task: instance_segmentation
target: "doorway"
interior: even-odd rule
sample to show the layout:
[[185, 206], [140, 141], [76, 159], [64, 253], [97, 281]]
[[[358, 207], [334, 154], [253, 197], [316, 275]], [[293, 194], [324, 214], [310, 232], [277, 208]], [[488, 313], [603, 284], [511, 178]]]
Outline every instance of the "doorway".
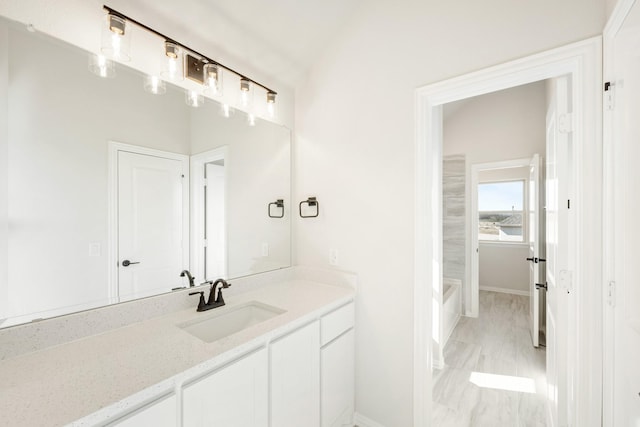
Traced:
[[109, 154], [109, 235], [108, 254], [110, 298], [112, 302], [121, 302], [171, 291], [176, 285], [180, 271], [189, 267], [189, 156], [121, 143], [110, 142], [108, 146]]
[[568, 228], [568, 250], [573, 256], [558, 278], [568, 295], [566, 327], [568, 337], [566, 353], [558, 357], [563, 360], [571, 359], [575, 362], [562, 372], [574, 393], [560, 403], [558, 411], [566, 415], [571, 425], [590, 425], [601, 417], [601, 407], [592, 403], [601, 401], [601, 386], [600, 362], [601, 354], [599, 290], [601, 239], [599, 207], [601, 188], [600, 176], [599, 113], [599, 67], [601, 46], [600, 39], [593, 39], [418, 89], [416, 99], [416, 229], [414, 297], [415, 302], [414, 321], [415, 344], [414, 367], [414, 426], [429, 426], [431, 419], [431, 371], [430, 338], [432, 307], [432, 291], [439, 288], [442, 275], [442, 234], [440, 221], [442, 201], [442, 134], [443, 104], [536, 81], [567, 75], [571, 78], [570, 104], [574, 107], [572, 114], [563, 118], [567, 125], [573, 125], [574, 149], [567, 153], [573, 161], [569, 194], [573, 198], [572, 213], [573, 219]]
[[[537, 178], [539, 158], [545, 156], [545, 121], [547, 108], [547, 82], [541, 81], [444, 105], [443, 137], [443, 295], [448, 295], [446, 283], [455, 278], [463, 284], [466, 311], [449, 337], [443, 334], [443, 362], [434, 373], [433, 396], [433, 425], [473, 426], [478, 425], [547, 425], [545, 400], [546, 390], [545, 349], [536, 349], [539, 325], [529, 321], [530, 301], [535, 302], [538, 295], [530, 296], [529, 270], [535, 263], [527, 261], [530, 243], [539, 241], [537, 222], [538, 203], [528, 196], [536, 194], [540, 184]], [[442, 312], [448, 313], [449, 297], [444, 300]], [[443, 323], [447, 325], [448, 316], [444, 316]], [[470, 224], [465, 227], [465, 216]]]

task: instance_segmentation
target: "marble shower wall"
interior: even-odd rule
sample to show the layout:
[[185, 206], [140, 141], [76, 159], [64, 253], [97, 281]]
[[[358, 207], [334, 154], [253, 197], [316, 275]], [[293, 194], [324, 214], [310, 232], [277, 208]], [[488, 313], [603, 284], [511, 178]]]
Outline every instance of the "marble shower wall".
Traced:
[[466, 201], [465, 197], [466, 173], [466, 166], [465, 155], [450, 155], [443, 157], [443, 208], [442, 212], [443, 218], [443, 277], [448, 278], [458, 279], [462, 281], [463, 289], [466, 285], [465, 275], [466, 269]]

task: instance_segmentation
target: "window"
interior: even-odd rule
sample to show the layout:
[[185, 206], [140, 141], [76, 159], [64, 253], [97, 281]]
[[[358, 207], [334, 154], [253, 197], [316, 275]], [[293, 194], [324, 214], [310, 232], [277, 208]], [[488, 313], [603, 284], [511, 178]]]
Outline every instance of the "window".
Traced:
[[510, 181], [478, 184], [479, 241], [491, 241], [524, 242], [523, 206], [524, 202], [524, 180]]

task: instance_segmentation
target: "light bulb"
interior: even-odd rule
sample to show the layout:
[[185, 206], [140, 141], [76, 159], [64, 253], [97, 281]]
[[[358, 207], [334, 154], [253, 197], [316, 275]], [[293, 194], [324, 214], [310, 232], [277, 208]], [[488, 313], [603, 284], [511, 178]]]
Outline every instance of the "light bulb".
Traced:
[[209, 95], [218, 96], [222, 96], [222, 71], [221, 67], [217, 64], [212, 63], [208, 63], [204, 65], [204, 82], [205, 88], [204, 92]]
[[183, 55], [180, 46], [173, 42], [165, 41], [164, 46], [164, 62], [163, 69], [161, 73], [162, 77], [171, 81], [180, 81], [184, 79], [183, 70]]
[[248, 114], [247, 117], [248, 125], [251, 126], [255, 126], [256, 124], [256, 119], [254, 114]]
[[251, 107], [252, 101], [253, 92], [251, 89], [251, 84], [249, 80], [243, 77], [242, 77], [240, 81], [240, 104], [246, 111]]
[[221, 104], [220, 113], [223, 117], [228, 118], [231, 116], [232, 110], [228, 103], [227, 105], [225, 102], [225, 104]]
[[125, 18], [109, 13], [106, 16], [106, 25], [103, 26], [101, 51], [108, 57], [116, 60], [125, 62], [130, 60], [130, 49], [131, 31], [127, 29], [127, 23]]
[[115, 67], [114, 63], [101, 54], [96, 54], [89, 57], [89, 65], [88, 67], [91, 72], [96, 75], [103, 78], [111, 78], [115, 77]]
[[274, 118], [276, 114], [275, 102], [276, 98], [276, 93], [271, 91], [267, 91], [267, 111], [268, 115], [270, 118]]
[[204, 99], [203, 95], [194, 90], [187, 90], [186, 93], [186, 104], [192, 107], [199, 107], [204, 103]]
[[147, 75], [144, 79], [144, 90], [155, 95], [161, 95], [166, 93], [166, 85], [164, 81], [160, 77], [156, 76]]

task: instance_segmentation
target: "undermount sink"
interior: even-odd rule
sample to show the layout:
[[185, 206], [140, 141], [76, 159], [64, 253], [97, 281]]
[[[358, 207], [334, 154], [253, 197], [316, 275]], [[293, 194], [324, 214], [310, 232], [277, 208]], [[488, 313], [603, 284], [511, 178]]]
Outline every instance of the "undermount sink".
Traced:
[[206, 342], [213, 342], [238, 332], [249, 327], [267, 320], [285, 312], [285, 310], [255, 301], [253, 301], [234, 307], [223, 307], [215, 310], [221, 310], [221, 312], [208, 317], [205, 319], [197, 319], [177, 325], [182, 329], [194, 336]]

